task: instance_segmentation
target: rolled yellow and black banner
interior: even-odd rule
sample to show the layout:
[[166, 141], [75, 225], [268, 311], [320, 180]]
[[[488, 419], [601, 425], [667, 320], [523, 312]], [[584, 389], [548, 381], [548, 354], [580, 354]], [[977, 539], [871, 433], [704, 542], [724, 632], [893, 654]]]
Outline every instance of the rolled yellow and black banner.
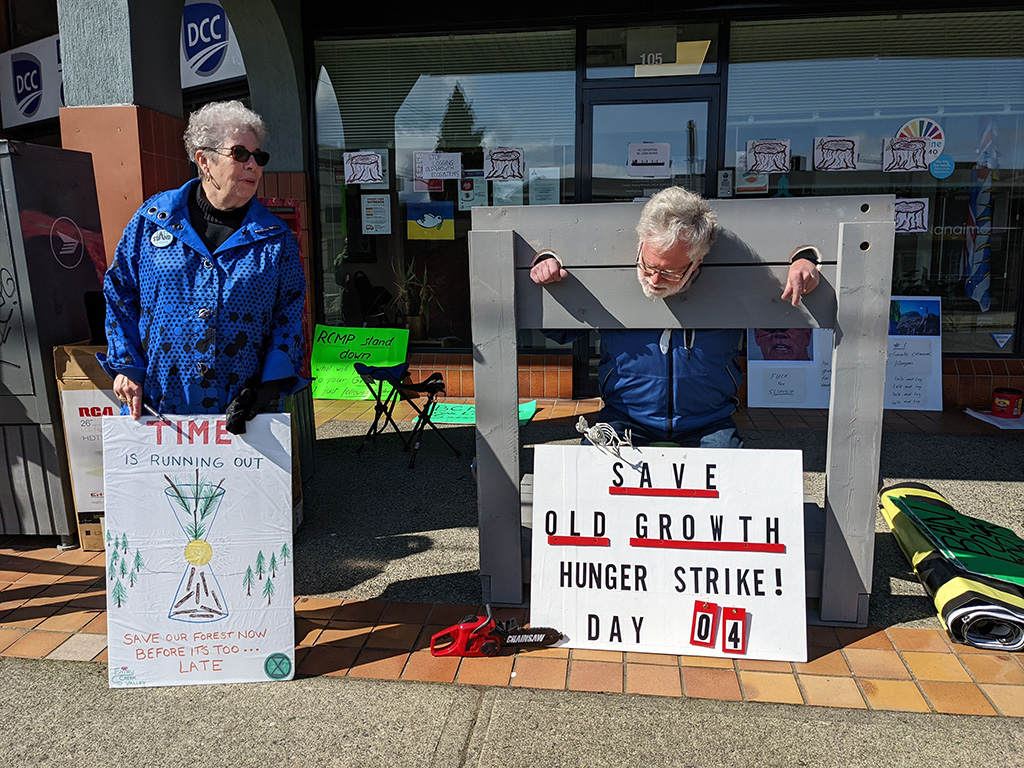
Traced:
[[904, 483], [881, 490], [881, 512], [904, 554], [935, 604], [941, 622], [955, 642], [982, 648], [1015, 651], [1024, 649], [1024, 541], [1011, 530], [957, 512], [940, 493], [923, 484]]

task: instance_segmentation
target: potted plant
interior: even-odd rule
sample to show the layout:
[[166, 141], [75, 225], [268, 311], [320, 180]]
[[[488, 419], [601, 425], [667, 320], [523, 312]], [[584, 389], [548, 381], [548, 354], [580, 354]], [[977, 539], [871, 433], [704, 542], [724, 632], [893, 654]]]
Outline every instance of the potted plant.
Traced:
[[412, 263], [409, 263], [404, 274], [396, 277], [396, 296], [393, 302], [398, 311], [404, 315], [406, 324], [410, 331], [410, 340], [424, 339], [430, 326], [430, 305], [435, 304], [443, 312], [443, 308], [437, 300], [434, 286], [429, 282], [427, 268], [425, 264], [422, 277], [417, 274]]

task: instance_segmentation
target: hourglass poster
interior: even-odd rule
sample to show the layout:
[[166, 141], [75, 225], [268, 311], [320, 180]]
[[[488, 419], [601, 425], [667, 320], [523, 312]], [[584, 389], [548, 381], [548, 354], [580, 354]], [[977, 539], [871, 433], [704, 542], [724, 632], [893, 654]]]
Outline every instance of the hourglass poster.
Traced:
[[105, 521], [109, 675], [110, 687], [134, 687], [287, 680], [294, 674], [291, 473], [291, 432], [288, 414], [260, 415], [248, 423], [245, 434], [234, 435], [226, 431], [223, 416], [143, 418], [107, 417], [103, 424]]

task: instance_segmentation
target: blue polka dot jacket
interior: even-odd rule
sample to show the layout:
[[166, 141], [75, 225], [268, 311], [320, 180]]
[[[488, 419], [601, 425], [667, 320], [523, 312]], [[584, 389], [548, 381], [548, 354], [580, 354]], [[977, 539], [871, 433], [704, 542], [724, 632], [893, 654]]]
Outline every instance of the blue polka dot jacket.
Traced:
[[304, 351], [303, 316], [306, 285], [297, 242], [289, 228], [254, 198], [240, 228], [211, 254], [190, 223], [187, 202], [199, 180], [193, 180], [178, 189], [155, 195], [138, 210], [124, 230], [114, 260], [105, 275], [107, 354], [96, 357], [110, 377], [122, 374], [142, 385], [144, 398], [162, 414], [221, 414], [243, 387], [283, 379], [296, 381], [283, 395], [296, 391], [309, 381], [300, 378]]

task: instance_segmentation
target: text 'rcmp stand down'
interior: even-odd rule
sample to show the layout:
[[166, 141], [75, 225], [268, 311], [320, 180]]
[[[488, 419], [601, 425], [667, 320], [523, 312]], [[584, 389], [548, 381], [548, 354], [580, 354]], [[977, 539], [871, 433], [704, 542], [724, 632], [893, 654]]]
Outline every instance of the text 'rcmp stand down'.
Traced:
[[[485, 602], [521, 604], [524, 582], [517, 405], [517, 329], [686, 328], [835, 328], [827, 449], [824, 524], [808, 519], [808, 597], [820, 597], [820, 618], [826, 622], [866, 625], [871, 584], [894, 230], [892, 196], [861, 196], [713, 202], [722, 228], [693, 290], [660, 302], [652, 302], [639, 291], [635, 275], [636, 223], [643, 205], [630, 203], [473, 209], [470, 267], [477, 425], [477, 463], [481, 575]], [[820, 286], [795, 308], [781, 299], [791, 251], [801, 245], [816, 245], [823, 255]], [[538, 286], [528, 278], [533, 256], [544, 247], [557, 252], [571, 276], [552, 288]]]

